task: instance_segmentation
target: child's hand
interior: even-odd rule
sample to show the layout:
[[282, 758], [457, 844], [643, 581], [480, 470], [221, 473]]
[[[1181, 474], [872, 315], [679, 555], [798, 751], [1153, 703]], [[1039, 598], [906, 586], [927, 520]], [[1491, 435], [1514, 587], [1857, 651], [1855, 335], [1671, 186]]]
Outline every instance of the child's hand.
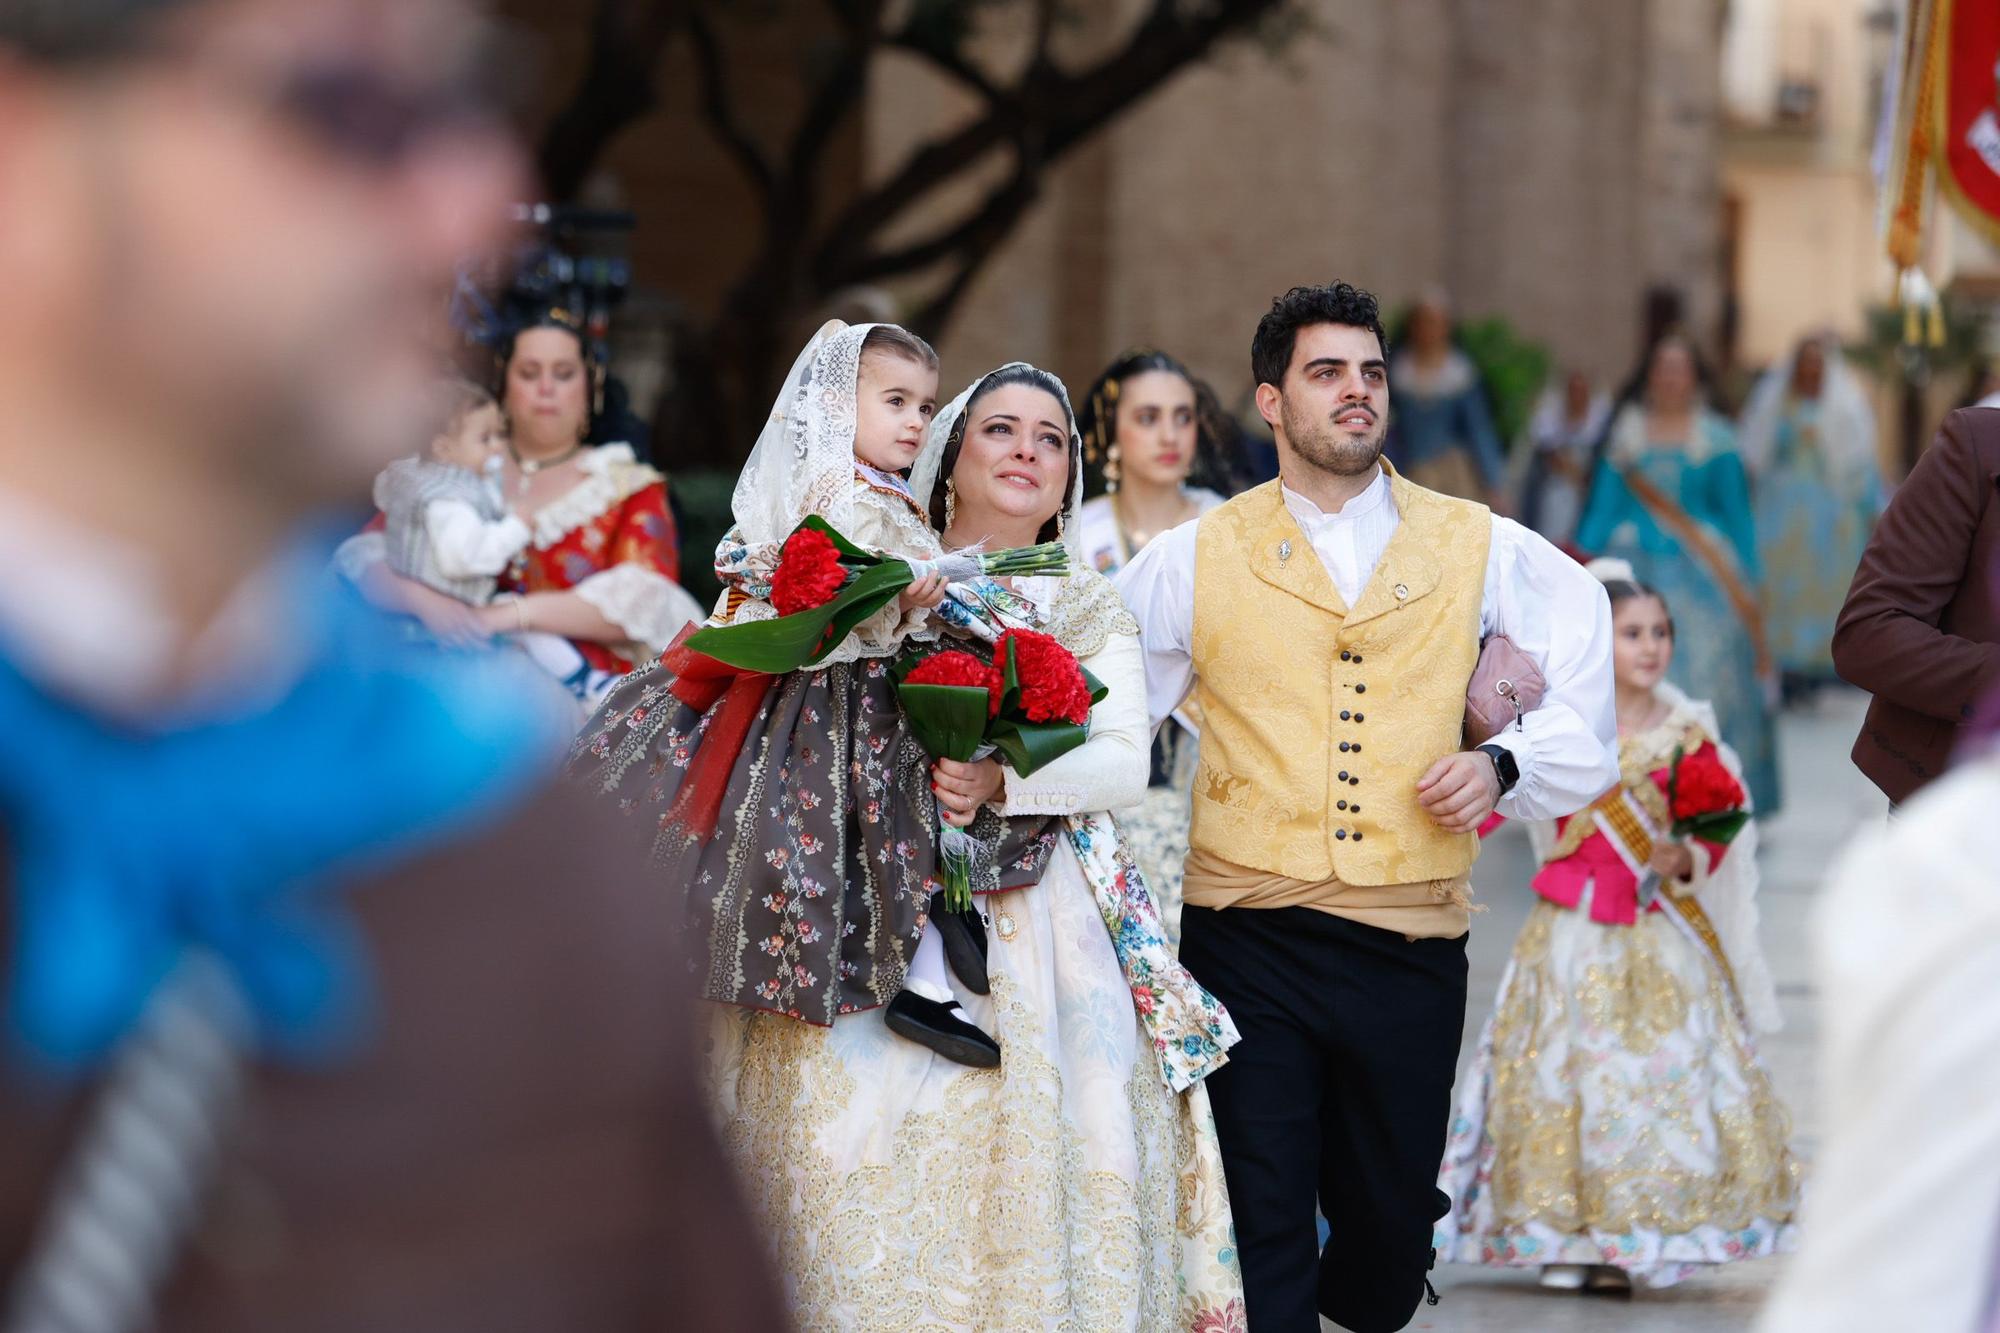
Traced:
[[918, 609], [929, 609], [937, 606], [944, 600], [946, 581], [941, 574], [933, 573], [919, 578], [911, 583], [900, 596], [899, 605], [905, 613]]
[[1675, 880], [1689, 880], [1695, 871], [1693, 856], [1685, 845], [1675, 842], [1663, 842], [1656, 844], [1648, 866], [1665, 878]]
[[948, 823], [961, 828], [971, 824], [980, 807], [999, 795], [1003, 786], [1003, 776], [999, 762], [991, 757], [969, 763], [944, 759], [936, 759], [932, 771], [932, 783], [942, 818]]

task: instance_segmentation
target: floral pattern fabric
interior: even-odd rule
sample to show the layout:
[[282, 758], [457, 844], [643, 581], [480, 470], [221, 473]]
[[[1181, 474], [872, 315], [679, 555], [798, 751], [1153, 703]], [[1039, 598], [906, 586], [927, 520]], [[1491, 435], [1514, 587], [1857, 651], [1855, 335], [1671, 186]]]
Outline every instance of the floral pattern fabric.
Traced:
[[[766, 1010], [818, 1024], [886, 1003], [901, 989], [936, 886], [936, 806], [929, 782], [930, 758], [903, 720], [887, 662], [871, 659], [771, 679], [738, 753], [702, 756], [726, 698], [700, 710], [676, 697], [673, 672], [659, 662], [615, 686], [578, 742], [571, 773], [654, 827], [654, 862], [663, 891], [686, 894], [699, 992], [704, 998]], [[1052, 820], [1005, 820], [988, 812], [972, 829], [995, 853], [975, 867], [975, 892], [1033, 884], [1058, 836]], [[723, 781], [722, 822], [708, 840], [693, 837], [676, 817], [676, 801], [699, 761], [718, 766], [713, 779]]]
[[1069, 816], [1065, 821], [1068, 840], [1110, 937], [1142, 1026], [1148, 1035], [1166, 1085], [1176, 1093], [1188, 1089], [1226, 1063], [1228, 1049], [1240, 1039], [1234, 1024], [1219, 1002], [1177, 961], [1160, 911], [1134, 859], [1121, 840], [1119, 826], [1109, 814], [1098, 812]]

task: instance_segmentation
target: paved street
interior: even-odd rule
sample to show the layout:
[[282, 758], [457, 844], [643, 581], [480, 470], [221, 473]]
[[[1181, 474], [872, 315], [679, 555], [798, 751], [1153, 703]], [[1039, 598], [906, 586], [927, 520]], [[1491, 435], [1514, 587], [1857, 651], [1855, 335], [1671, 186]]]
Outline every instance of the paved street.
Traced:
[[[1763, 1042], [1763, 1053], [1795, 1115], [1797, 1148], [1809, 1163], [1815, 1146], [1812, 1063], [1816, 1016], [1803, 931], [1823, 874], [1852, 830], [1884, 815], [1885, 802], [1848, 762], [1847, 753], [1861, 718], [1866, 696], [1844, 691], [1784, 717], [1781, 742], [1786, 807], [1762, 827], [1762, 931], [1785, 1012], [1786, 1027]], [[1567, 1333], [1576, 1330], [1658, 1333], [1719, 1333], [1747, 1329], [1784, 1259], [1739, 1265], [1660, 1293], [1641, 1293], [1629, 1302], [1543, 1292], [1531, 1274], [1457, 1266], [1442, 1269], [1436, 1280], [1444, 1303], [1421, 1311], [1410, 1329], [1452, 1333]], [[1531, 903], [1527, 886], [1531, 865], [1526, 836], [1517, 829], [1502, 829], [1490, 842], [1475, 873], [1476, 895], [1490, 910], [1475, 919], [1471, 947], [1471, 1004], [1466, 1033], [1466, 1060], [1491, 1002], [1514, 936]]]

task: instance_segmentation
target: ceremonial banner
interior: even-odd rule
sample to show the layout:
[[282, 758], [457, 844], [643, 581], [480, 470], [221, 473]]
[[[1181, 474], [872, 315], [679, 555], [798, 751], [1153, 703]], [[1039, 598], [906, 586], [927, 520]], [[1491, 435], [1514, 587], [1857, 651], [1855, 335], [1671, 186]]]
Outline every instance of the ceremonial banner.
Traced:
[[1994, 0], [1941, 0], [1936, 20], [1940, 67], [1937, 85], [1937, 171], [1946, 198], [1988, 239], [2000, 245], [2000, 4]]

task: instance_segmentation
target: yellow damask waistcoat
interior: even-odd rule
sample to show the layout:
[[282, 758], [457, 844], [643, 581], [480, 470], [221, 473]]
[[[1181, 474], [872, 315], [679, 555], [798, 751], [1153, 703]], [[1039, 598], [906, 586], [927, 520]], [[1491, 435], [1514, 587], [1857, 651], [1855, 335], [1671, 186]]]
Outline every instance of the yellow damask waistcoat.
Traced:
[[1435, 761], [1462, 748], [1465, 691], [1478, 657], [1483, 591], [1492, 520], [1486, 507], [1425, 490], [1390, 472], [1391, 495], [1401, 522], [1356, 605], [1349, 609], [1272, 482], [1241, 495], [1198, 520], [1192, 654], [1202, 726], [1190, 846], [1241, 866], [1301, 881], [1371, 886], [1449, 879], [1467, 873], [1477, 853], [1477, 836], [1442, 832], [1416, 802], [1416, 783]]

